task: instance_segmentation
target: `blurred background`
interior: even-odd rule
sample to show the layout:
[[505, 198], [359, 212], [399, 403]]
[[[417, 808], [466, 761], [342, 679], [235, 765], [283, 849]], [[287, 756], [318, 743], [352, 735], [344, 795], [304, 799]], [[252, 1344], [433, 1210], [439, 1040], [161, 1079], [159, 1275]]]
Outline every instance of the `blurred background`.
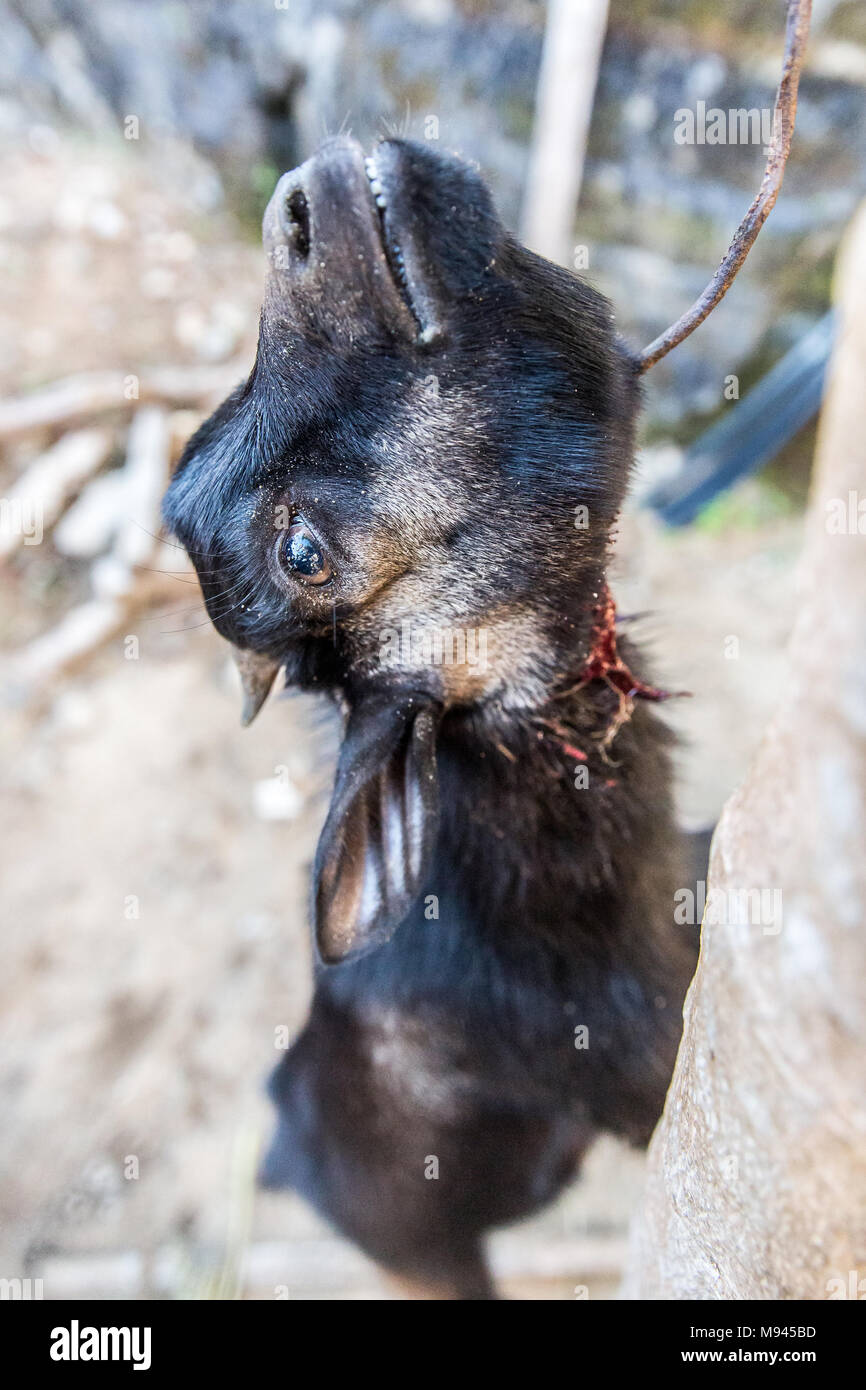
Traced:
[[[159, 533], [159, 496], [186, 437], [252, 363], [264, 269], [258, 223], [278, 174], [307, 158], [325, 134], [347, 127], [366, 144], [388, 130], [432, 140], [479, 163], [507, 224], [536, 242], [547, 226], [559, 255], [609, 295], [623, 336], [643, 347], [700, 293], [759, 184], [765, 152], [757, 141], [680, 142], [679, 111], [771, 109], [779, 72], [785, 7], [765, 0], [617, 0], [594, 9], [600, 48], [596, 93], [592, 33], [580, 37], [573, 89], [562, 88], [544, 24], [562, 23], [565, 0], [338, 0], [26, 0], [0, 0], [0, 263], [0, 538], [2, 961], [0, 976], [0, 1276], [43, 1278], [45, 1297], [387, 1297], [376, 1273], [295, 1200], [254, 1191], [256, 1151], [271, 1122], [261, 1088], [282, 1034], [299, 1028], [310, 992], [306, 878], [330, 783], [336, 732], [315, 701], [281, 697], [243, 734], [234, 675], [180, 551]], [[827, 316], [835, 248], [866, 186], [866, 10], [852, 0], [818, 0], [792, 156], [780, 201], [729, 296], [703, 327], [648, 377], [634, 492], [618, 532], [614, 590], [662, 685], [693, 695], [665, 707], [679, 734], [680, 814], [688, 826], [711, 824], [745, 768], [786, 678], [785, 647], [796, 603], [794, 576], [831, 323]], [[642, 1157], [602, 1142], [582, 1179], [551, 1212], [494, 1240], [493, 1264], [511, 1294], [534, 1298], [612, 1295], [623, 1259], [625, 1227], [641, 1181]], [[750, 392], [776, 404], [767, 438], [749, 413]], [[556, 219], [556, 160], [575, 207], [564, 228]], [[585, 152], [573, 90], [592, 106]]]

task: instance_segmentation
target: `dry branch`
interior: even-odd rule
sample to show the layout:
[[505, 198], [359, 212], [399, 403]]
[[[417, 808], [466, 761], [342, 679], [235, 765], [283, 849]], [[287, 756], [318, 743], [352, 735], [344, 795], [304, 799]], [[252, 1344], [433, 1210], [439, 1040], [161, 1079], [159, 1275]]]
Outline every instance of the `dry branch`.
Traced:
[[178, 406], [205, 402], [225, 394], [246, 374], [247, 364], [233, 362], [216, 367], [178, 367], [150, 369], [137, 376], [117, 371], [99, 371], [76, 374], [24, 395], [0, 402], [0, 441], [13, 441], [37, 429], [66, 428], [82, 420], [117, 409], [133, 410], [146, 401]]
[[108, 429], [95, 428], [68, 433], [36, 460], [6, 493], [0, 511], [0, 560], [9, 556], [26, 543], [40, 543], [44, 530], [54, 523], [71, 495], [105, 463], [112, 446], [112, 435]]
[[169, 473], [170, 428], [167, 413], [158, 406], [144, 406], [136, 413], [129, 432], [126, 461], [119, 481], [124, 516], [110, 553], [96, 561], [91, 570], [92, 598], [67, 613], [57, 626], [31, 643], [11, 661], [11, 683], [18, 699], [26, 698], [54, 677], [92, 653], [115, 634], [135, 611], [149, 602], [159, 585], [151, 576], [151, 568], [158, 573], [166, 562], [154, 564], [160, 520], [160, 501]]
[[18, 699], [29, 698], [38, 687], [96, 650], [119, 631], [126, 613], [126, 606], [118, 600], [92, 599], [75, 607], [53, 628], [36, 639], [10, 662], [11, 687]]
[[811, 19], [811, 0], [788, 0], [785, 47], [782, 73], [774, 108], [773, 132], [765, 172], [758, 192], [740, 224], [728, 249], [713, 277], [697, 300], [678, 320], [648, 345], [637, 357], [637, 368], [641, 373], [653, 366], [699, 326], [725, 295], [746, 258], [774, 204], [781, 188], [794, 129], [799, 81]]
[[124, 519], [109, 555], [96, 562], [92, 571], [94, 592], [99, 597], [114, 597], [130, 594], [137, 580], [137, 567], [148, 563], [154, 551], [155, 542], [160, 526], [160, 502], [168, 481], [170, 440], [167, 414], [160, 406], [143, 406], [133, 418], [127, 441], [127, 456], [123, 471], [123, 497]]

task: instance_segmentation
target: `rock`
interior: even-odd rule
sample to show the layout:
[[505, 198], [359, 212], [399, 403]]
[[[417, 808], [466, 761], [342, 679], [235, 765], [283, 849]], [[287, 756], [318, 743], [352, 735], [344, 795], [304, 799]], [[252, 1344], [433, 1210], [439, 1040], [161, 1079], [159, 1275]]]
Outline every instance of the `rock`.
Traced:
[[817, 1299], [848, 1297], [866, 1287], [866, 1091], [862, 1079], [866, 1046], [866, 773], [866, 531], [850, 501], [866, 495], [866, 207], [851, 230], [840, 278], [842, 319], [821, 429], [802, 571], [801, 606], [790, 647], [790, 685], [744, 783], [727, 804], [714, 838], [700, 963], [686, 1003], [684, 1035], [664, 1114], [650, 1146], [647, 1192], [633, 1234], [625, 1296], [644, 1299]]

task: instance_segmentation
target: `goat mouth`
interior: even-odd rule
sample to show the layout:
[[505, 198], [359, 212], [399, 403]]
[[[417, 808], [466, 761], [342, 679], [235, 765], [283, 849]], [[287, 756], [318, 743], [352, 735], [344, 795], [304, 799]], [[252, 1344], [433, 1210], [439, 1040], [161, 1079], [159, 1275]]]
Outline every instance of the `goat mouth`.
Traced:
[[364, 159], [364, 166], [374, 205], [374, 218], [382, 251], [392, 280], [416, 325], [419, 343], [425, 345], [431, 344], [438, 338], [440, 330], [437, 324], [428, 322], [426, 316], [420, 309], [407, 266], [402, 245], [394, 225], [394, 219], [389, 210], [388, 191], [375, 157], [371, 156]]

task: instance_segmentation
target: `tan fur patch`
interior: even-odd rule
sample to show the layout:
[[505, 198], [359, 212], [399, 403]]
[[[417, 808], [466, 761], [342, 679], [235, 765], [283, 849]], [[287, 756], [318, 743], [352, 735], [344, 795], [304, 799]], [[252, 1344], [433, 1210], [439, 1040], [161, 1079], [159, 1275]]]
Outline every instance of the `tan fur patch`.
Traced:
[[[453, 390], [440, 394], [438, 379], [432, 372], [428, 377], [414, 381], [397, 414], [388, 421], [387, 429], [372, 440], [379, 459], [379, 474], [374, 500], [375, 515], [390, 532], [396, 530], [399, 538], [410, 538], [416, 548], [442, 535], [465, 516], [466, 485], [456, 460], [472, 456], [488, 427], [488, 411], [479, 392], [469, 389]], [[454, 467], [448, 468], [448, 459], [454, 459]]]
[[554, 655], [537, 615], [527, 607], [501, 606], [479, 614], [466, 606], [464, 589], [472, 593], [471, 580], [444, 594], [441, 576], [422, 573], [400, 579], [362, 613], [355, 629], [355, 648], [370, 672], [378, 670], [410, 673], [449, 704], [469, 704], [496, 697], [507, 708], [533, 707], [546, 698], [553, 680]]

